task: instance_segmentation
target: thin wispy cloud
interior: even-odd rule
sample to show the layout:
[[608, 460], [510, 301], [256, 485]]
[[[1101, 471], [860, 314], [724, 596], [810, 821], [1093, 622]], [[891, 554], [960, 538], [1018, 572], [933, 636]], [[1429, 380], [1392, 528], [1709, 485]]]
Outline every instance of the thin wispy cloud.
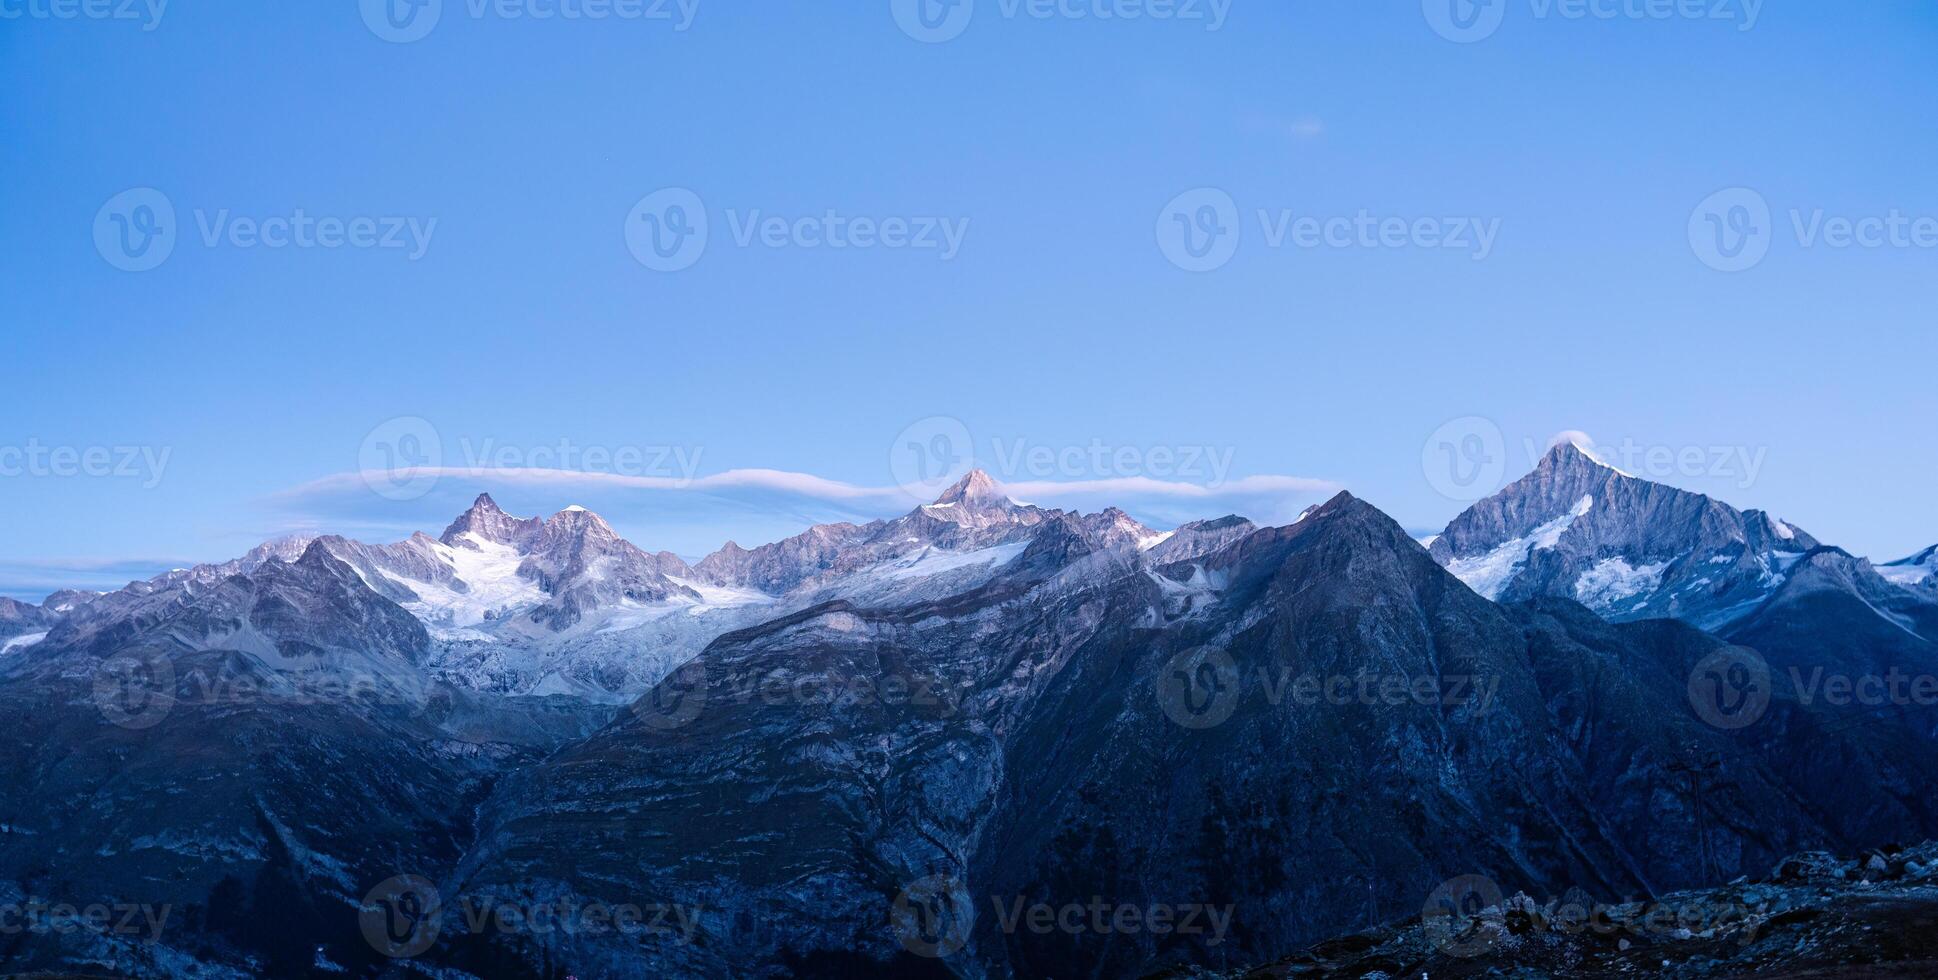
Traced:
[[[736, 469], [694, 478], [623, 474], [609, 472], [523, 467], [427, 467], [410, 470], [412, 478], [566, 489], [613, 489], [712, 494], [736, 490], [767, 491], [831, 503], [877, 502], [897, 506], [918, 495], [902, 486], [862, 486], [805, 473], [770, 469]], [[996, 481], [1015, 498], [1065, 499], [1116, 493], [1129, 496], [1198, 500], [1245, 497], [1269, 493], [1323, 493], [1339, 491], [1341, 485], [1328, 480], [1286, 475], [1254, 475], [1211, 485], [1141, 476], [1067, 480]], [[394, 475], [384, 471], [351, 471], [327, 476], [272, 495], [274, 500], [290, 504], [348, 493], [367, 493]]]
[[[532, 467], [418, 467], [409, 471], [411, 479], [488, 481], [521, 486], [571, 488], [610, 488], [657, 491], [716, 492], [742, 489], [771, 491], [836, 502], [889, 498], [901, 494], [901, 489], [857, 486], [804, 473], [765, 469], [737, 469], [695, 478]], [[341, 472], [274, 494], [273, 499], [290, 502], [349, 492], [365, 493], [397, 476], [385, 470]]]
[[[786, 537], [816, 523], [870, 520], [898, 515], [934, 498], [937, 488], [857, 484], [796, 471], [761, 468], [736, 469], [688, 478], [555, 468], [454, 466], [417, 468], [408, 474], [422, 488], [403, 501], [379, 492], [394, 475], [386, 471], [348, 471], [329, 475], [273, 494], [262, 503], [287, 517], [291, 526], [359, 536], [359, 532], [426, 530], [434, 533], [479, 492], [492, 492], [513, 513], [548, 514], [572, 503], [587, 506], [606, 517], [642, 547], [705, 555], [730, 539], [747, 546]], [[1237, 513], [1265, 523], [1287, 523], [1305, 506], [1343, 488], [1332, 480], [1266, 473], [1210, 483], [1129, 475], [1065, 480], [996, 480], [1011, 498], [1038, 505], [1091, 512], [1113, 505], [1154, 526], [1168, 527], [1194, 519]]]
[[110, 591], [195, 562], [181, 559], [164, 559], [31, 558], [0, 560], [0, 595], [37, 604], [50, 593], [66, 589], [85, 591]]

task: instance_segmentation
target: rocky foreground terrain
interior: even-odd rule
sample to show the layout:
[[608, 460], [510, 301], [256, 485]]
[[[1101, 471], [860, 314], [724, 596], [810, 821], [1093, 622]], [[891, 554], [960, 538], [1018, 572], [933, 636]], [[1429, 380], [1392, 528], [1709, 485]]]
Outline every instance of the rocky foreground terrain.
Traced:
[[1188, 968], [1154, 975], [1165, 980], [1257, 980], [1294, 977], [1437, 978], [1657, 977], [1893, 980], [1938, 976], [1938, 843], [1928, 842], [1912, 848], [1886, 847], [1849, 860], [1808, 851], [1782, 861], [1766, 876], [1717, 888], [1673, 893], [1657, 899], [1605, 906], [1536, 899], [1520, 893], [1460, 914], [1434, 902], [1465, 890], [1457, 887], [1434, 896], [1420, 918], [1324, 942], [1293, 956], [1253, 968], [1224, 972]]

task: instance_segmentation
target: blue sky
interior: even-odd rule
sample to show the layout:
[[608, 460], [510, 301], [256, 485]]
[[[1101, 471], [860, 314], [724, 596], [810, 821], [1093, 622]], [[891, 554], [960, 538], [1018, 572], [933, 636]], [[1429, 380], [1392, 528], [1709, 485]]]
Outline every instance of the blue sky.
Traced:
[[[1467, 44], [1427, 4], [1336, 1], [1164, 4], [977, 0], [925, 41], [898, 25], [896, 4], [616, 3], [607, 17], [533, 17], [580, 0], [446, 0], [424, 37], [392, 42], [357, 3], [136, 2], [129, 19], [62, 17], [56, 0], [0, 2], [0, 308], [6, 370], [0, 390], [0, 593], [35, 598], [56, 585], [113, 585], [159, 566], [228, 557], [278, 532], [323, 528], [382, 540], [440, 526], [482, 489], [516, 513], [590, 505], [644, 547], [702, 554], [729, 537], [751, 545], [820, 520], [898, 513], [923, 463], [979, 461], [1041, 502], [1089, 508], [1113, 500], [1158, 523], [1236, 511], [1275, 521], [1344, 486], [1422, 531], [1444, 524], [1475, 484], [1444, 479], [1445, 459], [1498, 461], [1481, 480], [1512, 479], [1558, 431], [1581, 429], [1649, 476], [1775, 513], [1858, 553], [1893, 559], [1935, 542], [1938, 251], [1918, 236], [1937, 215], [1937, 8], [1911, 0], [1858, 4], [1493, 0]], [[707, 224], [704, 248], [655, 253], [648, 220]], [[439, 466], [436, 479], [372, 484], [356, 476], [384, 456]], [[1193, 258], [1171, 236], [1203, 217], [1235, 247]], [[173, 211], [172, 246], [131, 254], [158, 224], [157, 199]]]

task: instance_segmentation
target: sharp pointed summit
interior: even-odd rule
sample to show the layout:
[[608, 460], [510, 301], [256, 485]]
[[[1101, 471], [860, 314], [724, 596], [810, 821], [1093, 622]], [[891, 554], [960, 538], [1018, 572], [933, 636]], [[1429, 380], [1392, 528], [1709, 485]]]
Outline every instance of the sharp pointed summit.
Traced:
[[942, 493], [930, 506], [946, 506], [961, 504], [972, 507], [996, 504], [1007, 504], [1011, 502], [998, 485], [986, 472], [979, 468], [973, 469]]
[[1755, 510], [1741, 511], [1713, 498], [1630, 475], [1604, 461], [1579, 440], [1563, 439], [1550, 448], [1530, 473], [1459, 515], [1430, 546], [1435, 558], [1486, 598], [1512, 602], [1549, 595], [1578, 600], [1611, 620], [1675, 617], [1717, 631], [1747, 616], [1782, 584], [1791, 566], [1819, 543], [1800, 529]]
[[1550, 471], [1579, 468], [1590, 468], [1606, 472], [1622, 473], [1607, 462], [1593, 449], [1578, 439], [1566, 438], [1557, 441], [1550, 447], [1537, 466], [1537, 470]]
[[438, 539], [447, 545], [458, 546], [465, 534], [474, 534], [487, 541], [504, 544], [510, 544], [524, 540], [536, 532], [542, 524], [536, 519], [522, 519], [511, 517], [499, 507], [489, 493], [481, 493], [470, 507], [450, 524]]

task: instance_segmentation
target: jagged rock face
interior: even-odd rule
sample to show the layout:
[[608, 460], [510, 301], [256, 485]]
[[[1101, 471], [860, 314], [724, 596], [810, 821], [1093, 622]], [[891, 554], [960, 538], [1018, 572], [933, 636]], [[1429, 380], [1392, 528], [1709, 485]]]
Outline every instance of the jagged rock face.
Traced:
[[[1688, 679], [1717, 648], [1717, 638], [1670, 619], [1611, 625], [1571, 599], [1543, 598], [1503, 609], [1527, 638], [1527, 656], [1553, 718], [1557, 737], [1578, 760], [1593, 807], [1617, 839], [1628, 842], [1634, 866], [1651, 893], [1716, 881], [1767, 866], [1788, 852], [1812, 846], [1856, 846], [1867, 839], [1866, 832], [1813, 805], [1825, 774], [1799, 745], [1777, 741], [1753, 747], [1746, 736], [1709, 725], [1689, 710]], [[1796, 704], [1780, 701], [1771, 727], [1819, 730], [1834, 720], [1795, 710]], [[1938, 821], [1937, 812], [1902, 828]]]
[[48, 612], [58, 616], [66, 615], [99, 599], [104, 593], [66, 589], [49, 594], [41, 607]]
[[251, 571], [199, 589], [189, 581], [129, 601], [137, 608], [102, 630], [64, 621], [30, 658], [0, 659], [0, 778], [11, 790], [0, 796], [0, 901], [123, 902], [171, 906], [168, 930], [157, 944], [97, 935], [8, 937], [3, 955], [14, 969], [57, 969], [83, 962], [119, 975], [172, 976], [199, 962], [256, 974], [299, 975], [311, 969], [319, 952], [355, 973], [373, 976], [383, 963], [359, 933], [354, 910], [371, 883], [407, 870], [450, 866], [469, 843], [467, 813], [500, 768], [526, 762], [590, 729], [584, 705], [526, 705], [451, 689], [422, 674], [429, 636], [417, 619], [379, 594], [317, 540], [292, 562], [264, 561]]
[[0, 641], [21, 635], [36, 633], [43, 630], [54, 617], [41, 607], [0, 596]]
[[279, 668], [352, 672], [366, 678], [412, 686], [431, 644], [427, 631], [415, 617], [367, 587], [356, 571], [331, 555], [325, 542], [314, 540], [295, 562], [264, 560], [250, 573], [232, 575], [218, 583], [197, 588], [185, 583], [126, 601], [115, 618], [71, 617], [57, 625], [42, 644], [45, 649], [74, 649], [103, 659], [130, 649], [170, 653], [232, 649], [252, 654]]
[[1546, 595], [1576, 599], [1615, 621], [1669, 616], [1718, 630], [1748, 614], [1780, 584], [1791, 566], [1819, 544], [1807, 533], [1758, 511], [1742, 512], [1711, 498], [1628, 476], [1604, 464], [1570, 442], [1552, 448], [1532, 473], [1459, 515], [1430, 546], [1435, 558], [1482, 594], [1507, 603]]
[[542, 530], [542, 522], [535, 518], [514, 518], [504, 512], [488, 494], [481, 494], [470, 508], [450, 524], [438, 539], [444, 544], [455, 547], [474, 546], [465, 541], [465, 535], [474, 534], [487, 541], [521, 548]]
[[134, 731], [109, 724], [93, 700], [97, 670], [69, 657], [43, 664], [41, 673], [0, 683], [0, 705], [10, 722], [0, 734], [0, 778], [17, 791], [0, 797], [0, 902], [55, 897], [78, 904], [126, 902], [173, 906], [161, 944], [97, 942], [62, 952], [51, 937], [15, 936], [4, 956], [12, 969], [54, 969], [86, 960], [117, 975], [170, 976], [193, 956], [241, 967], [245, 950], [263, 975], [303, 975], [321, 944], [340, 962], [374, 971], [376, 957], [358, 934], [352, 909], [369, 885], [408, 867], [447, 864], [462, 848], [455, 802], [474, 795], [487, 770], [473, 752], [454, 751], [453, 740], [398, 707], [308, 697], [284, 675], [249, 654], [211, 651], [173, 655], [179, 701], [155, 726]]
[[[1485, 872], [1507, 888], [1629, 897], [1751, 872], [1791, 849], [1853, 846], [1933, 832], [1938, 733], [1917, 714], [1880, 710], [1861, 720], [1801, 698], [1787, 667], [1937, 669], [1928, 604], [1835, 549], [1811, 547], [1731, 638], [1763, 649], [1776, 678], [1770, 710], [1756, 727], [1726, 732], [1692, 715], [1688, 682], [1723, 641], [1671, 620], [1609, 624], [1564, 598], [1498, 606], [1461, 584], [1385, 515], [1345, 494], [1281, 529], [1221, 518], [1156, 536], [1120, 512], [1080, 515], [1014, 504], [974, 475], [933, 503], [892, 521], [836, 526], [714, 563], [780, 589], [699, 628], [679, 592], [655, 606], [598, 587], [668, 583], [714, 603], [729, 586], [687, 581], [582, 510], [526, 522], [483, 499], [446, 534], [378, 547], [322, 537], [288, 561], [266, 551], [246, 573], [187, 575], [101, 599], [62, 618], [32, 658], [0, 659], [0, 711], [21, 720], [0, 735], [0, 818], [0, 898], [50, 894], [191, 904], [200, 909], [165, 950], [0, 946], [8, 961], [54, 970], [81, 960], [133, 974], [166, 975], [190, 958], [253, 973], [300, 974], [316, 950], [357, 976], [385, 970], [356, 930], [355, 904], [371, 886], [398, 873], [428, 876], [449, 894], [698, 908], [694, 940], [593, 934], [447, 936], [418, 962], [479, 975], [981, 976], [1137, 975], [1172, 965], [1264, 962], [1324, 936], [1409, 914], [1447, 877]], [[163, 657], [178, 674], [280, 695], [327, 677], [378, 677], [366, 696], [184, 699], [158, 726], [136, 730], [105, 723], [92, 687], [108, 657]], [[1090, 904], [1229, 908], [1217, 933], [1038, 933], [1001, 924], [1012, 904]], [[892, 918], [899, 893], [938, 874], [957, 882], [974, 917], [946, 959], [924, 958]], [[502, 697], [551, 676], [609, 692], [636, 683], [647, 636], [660, 652], [707, 648], [616, 719], [567, 697]], [[569, 601], [602, 645], [515, 662], [502, 643]], [[419, 623], [431, 608], [466, 612], [437, 626], [488, 636], [478, 661], [519, 683], [448, 685], [463, 652]], [[1562, 500], [1595, 477], [1554, 472], [1548, 497]], [[606, 635], [612, 608], [651, 614], [650, 622]]]
[[1150, 557], [1154, 562], [1163, 563], [1177, 562], [1218, 551], [1250, 534], [1257, 529], [1253, 523], [1234, 514], [1219, 519], [1192, 522], [1182, 525], [1150, 547]]
[[1938, 714], [1930, 702], [1904, 698], [1913, 689], [1880, 689], [1881, 698], [1842, 704], [1824, 688], [1825, 678], [1912, 678], [1938, 676], [1938, 604], [1879, 580], [1866, 561], [1827, 547], [1811, 553], [1764, 606], [1729, 630], [1728, 639], [1754, 652], [1769, 671], [1772, 694], [1771, 711], [1738, 735], [1761, 744], [1760, 751], [1793, 761], [1796, 782], [1809, 788], [1809, 799], [1824, 801], [1831, 818], [1854, 844], [1923, 838], [1938, 809], [1928, 787], [1938, 784]]
[[[481, 691], [574, 695], [623, 704], [721, 634], [830, 599], [890, 605], [973, 588], [1029, 547], [1038, 532], [1062, 512], [1014, 504], [978, 472], [931, 504], [889, 522], [825, 525], [750, 552], [729, 545], [694, 568], [669, 551], [650, 555], [626, 541], [598, 516], [575, 506], [546, 519], [512, 517], [484, 494], [437, 539], [420, 533], [401, 543], [372, 545], [335, 536], [288, 538], [266, 544], [234, 561], [172, 572], [72, 607], [73, 643], [124, 644], [239, 574], [295, 560], [315, 541], [377, 592], [415, 615], [433, 632], [432, 668], [437, 677]], [[1083, 518], [1085, 533], [1105, 547], [1143, 546], [1158, 538], [1118, 510]]]
[[[936, 501], [895, 519], [859, 525], [844, 523], [820, 525], [793, 537], [747, 551], [732, 542], [695, 565], [696, 573], [712, 584], [751, 588], [776, 596], [822, 588], [858, 571], [932, 549], [947, 552], [969, 552], [1027, 540], [1033, 528], [1058, 512], [1010, 501], [986, 474], [976, 469], [941, 494]], [[1097, 527], [1136, 525], [1127, 518], [1099, 515]]]
[[1938, 544], [1913, 556], [1876, 567], [1877, 571], [1890, 581], [1908, 588], [1938, 591]]
[[[1626, 895], [1742, 870], [1785, 849], [1835, 838], [1769, 766], [1689, 715], [1684, 661], [1721, 645], [1691, 630], [1656, 637], [1657, 623], [1614, 629], [1575, 607], [1507, 612], [1459, 585], [1383, 514], [1344, 496], [1290, 527], [1259, 530], [1214, 553], [1154, 570], [1123, 549], [1100, 548], [1079, 519], [1056, 519], [1025, 555], [974, 592], [896, 610], [833, 603], [727, 636], [611, 726], [543, 767], [508, 779], [485, 811], [481, 841], [456, 879], [483, 893], [568, 893], [611, 902], [638, 895], [712, 909], [700, 941], [638, 949], [579, 938], [548, 947], [551, 961], [696, 975], [834, 975], [941, 967], [905, 949], [888, 920], [898, 891], [933, 874], [961, 881], [976, 921], [946, 969], [967, 976], [1128, 975], [1182, 961], [1213, 963], [1281, 955], [1305, 941], [1402, 913], [1445, 878], [1480, 866], [1527, 887], [1586, 885]], [[1108, 902], [1232, 905], [1229, 936], [1040, 935], [1001, 928], [997, 904], [1087, 902], [1095, 895]], [[1236, 698], [1222, 723], [1186, 728], [1159, 691], [1181, 655], [1210, 645], [1229, 654]], [[1425, 703], [1299, 703], [1286, 693], [1297, 677], [1353, 678], [1366, 673], [1437, 682]], [[1728, 758], [1736, 788], [1698, 803], [1678, 795], [1676, 764], [1692, 745]], [[763, 696], [762, 691], [880, 691], [894, 678], [920, 678], [943, 696], [921, 703]]]
[[531, 619], [556, 631], [566, 629], [580, 621], [587, 611], [623, 603], [660, 603], [676, 597], [698, 602], [701, 597], [693, 589], [671, 582], [661, 570], [661, 562], [618, 536], [602, 519], [586, 510], [565, 510], [543, 523], [528, 545], [529, 552], [517, 570], [520, 576], [531, 580], [553, 598], [529, 614]]
[[406, 541], [385, 545], [372, 545], [332, 535], [317, 539], [331, 555], [353, 568], [370, 588], [400, 604], [419, 603], [423, 596], [408, 583], [432, 584], [462, 595], [469, 591], [469, 584], [459, 578], [451, 564], [440, 554], [440, 542], [419, 531]]

